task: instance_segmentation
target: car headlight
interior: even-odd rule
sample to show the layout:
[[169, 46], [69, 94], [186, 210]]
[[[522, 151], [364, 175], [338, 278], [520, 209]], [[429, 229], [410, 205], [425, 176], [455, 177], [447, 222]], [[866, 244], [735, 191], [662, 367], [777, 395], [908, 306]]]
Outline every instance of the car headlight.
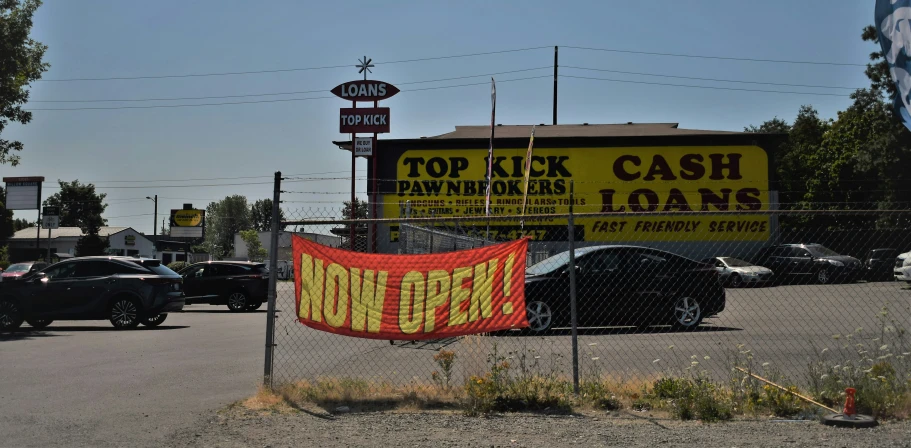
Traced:
[[844, 263], [840, 261], [834, 260], [826, 260], [828, 263], [834, 266], [839, 267], [843, 267], [844, 265]]

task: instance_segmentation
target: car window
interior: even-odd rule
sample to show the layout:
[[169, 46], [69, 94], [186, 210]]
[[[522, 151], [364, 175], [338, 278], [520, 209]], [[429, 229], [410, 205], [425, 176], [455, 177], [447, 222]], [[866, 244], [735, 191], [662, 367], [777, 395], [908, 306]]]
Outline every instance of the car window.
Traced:
[[110, 275], [120, 274], [123, 275], [140, 275], [144, 274], [147, 275], [151, 272], [144, 267], [135, 263], [129, 262], [119, 262], [115, 261], [115, 262], [108, 263], [107, 269]]
[[63, 279], [72, 277], [75, 271], [77, 263], [72, 262], [70, 263], [63, 263], [53, 266], [45, 271], [46, 278], [51, 279]]
[[811, 252], [806, 249], [798, 247], [792, 247], [791, 250], [791, 256], [793, 257], [797, 257], [806, 258], [811, 257]]
[[201, 278], [204, 274], [205, 265], [200, 265], [196, 266], [192, 266], [182, 271], [181, 275], [186, 278]]
[[202, 275], [205, 277], [212, 277], [226, 275], [222, 273], [222, 265], [210, 264], [205, 267]]
[[771, 250], [770, 256], [778, 257], [785, 256], [789, 253], [788, 248], [782, 247], [776, 247]]
[[620, 260], [619, 255], [616, 251], [610, 250], [603, 251], [600, 251], [587, 255], [580, 261], [580, 265], [584, 270], [585, 272], [594, 273], [601, 273], [610, 272], [616, 269], [620, 266]]
[[94, 260], [92, 261], [87, 261], [77, 262], [75, 271], [72, 276], [74, 278], [84, 278], [108, 276], [115, 274], [115, 263], [105, 260]]
[[220, 275], [250, 275], [252, 270], [249, 267], [237, 265], [222, 265], [220, 267], [222, 274]]

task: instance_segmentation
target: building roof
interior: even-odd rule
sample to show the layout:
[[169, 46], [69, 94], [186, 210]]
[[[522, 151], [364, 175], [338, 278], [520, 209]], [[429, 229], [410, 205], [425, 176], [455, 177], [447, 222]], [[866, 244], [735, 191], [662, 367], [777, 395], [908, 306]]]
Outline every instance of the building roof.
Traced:
[[[586, 124], [538, 125], [535, 129], [535, 138], [572, 137], [626, 137], [649, 136], [702, 135], [742, 134], [742, 132], [681, 129], [678, 123], [634, 123], [630, 122], [625, 124]], [[478, 126], [456, 126], [455, 131], [440, 135], [425, 138], [431, 139], [490, 138], [490, 125], [480, 125]], [[495, 138], [527, 138], [531, 135], [532, 125], [496, 125], [495, 130]]]
[[[13, 240], [34, 240], [40, 232], [40, 238], [44, 240], [48, 239], [48, 233], [46, 229], [42, 229], [39, 233], [34, 226], [17, 231], [10, 239]], [[62, 238], [80, 238], [84, 236], [80, 227], [60, 227], [51, 231], [51, 239]], [[99, 229], [99, 235], [103, 237], [108, 237], [131, 228], [129, 227], [110, 227], [106, 226]]]

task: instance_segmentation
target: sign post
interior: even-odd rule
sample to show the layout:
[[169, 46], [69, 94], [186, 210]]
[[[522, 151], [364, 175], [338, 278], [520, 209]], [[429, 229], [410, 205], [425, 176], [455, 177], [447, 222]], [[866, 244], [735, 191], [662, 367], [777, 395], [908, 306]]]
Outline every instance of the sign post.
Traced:
[[[391, 97], [398, 93], [399, 89], [388, 83], [375, 80], [367, 80], [367, 74], [372, 72], [372, 60], [364, 56], [356, 67], [364, 75], [364, 79], [341, 84], [330, 91], [340, 98], [353, 102], [351, 108], [340, 108], [340, 134], [351, 133], [351, 160], [352, 168], [349, 235], [349, 249], [354, 251], [357, 232], [355, 222], [357, 218], [356, 193], [356, 156], [372, 157], [373, 161], [373, 217], [376, 218], [377, 183], [376, 172], [377, 159], [376, 148], [377, 134], [390, 132], [390, 109], [378, 107], [378, 102]], [[357, 102], [374, 102], [374, 108], [357, 108]], [[371, 251], [376, 252], [376, 224], [373, 228], [373, 242]], [[358, 139], [357, 133], [373, 134], [373, 138]]]
[[51, 230], [59, 228], [59, 208], [55, 206], [44, 206], [43, 211], [42, 226], [48, 229], [47, 250], [47, 262], [51, 263]]

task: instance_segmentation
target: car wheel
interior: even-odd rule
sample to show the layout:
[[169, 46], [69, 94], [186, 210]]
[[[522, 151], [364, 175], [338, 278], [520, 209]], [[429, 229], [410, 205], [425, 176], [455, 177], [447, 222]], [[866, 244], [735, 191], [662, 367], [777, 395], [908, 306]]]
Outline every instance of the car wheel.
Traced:
[[54, 321], [49, 319], [27, 319], [26, 322], [32, 327], [36, 329], [41, 329], [47, 327]]
[[20, 327], [24, 319], [21, 310], [17, 304], [10, 300], [0, 300], [0, 331], [9, 331], [14, 330]]
[[552, 309], [547, 303], [540, 301], [534, 301], [527, 303], [526, 308], [529, 326], [529, 330], [536, 333], [546, 332], [552, 328], [554, 321], [554, 314]]
[[742, 277], [738, 274], [735, 273], [730, 276], [729, 282], [730, 286], [734, 288], [739, 288], [743, 286], [743, 281]]
[[832, 279], [830, 274], [828, 268], [822, 268], [817, 271], [816, 279], [819, 284], [826, 284], [830, 283]]
[[689, 330], [697, 328], [702, 320], [703, 316], [701, 307], [697, 299], [684, 294], [677, 297], [674, 302], [674, 316], [673, 327], [679, 330]]
[[112, 325], [117, 329], [131, 329], [137, 327], [140, 322], [140, 309], [138, 304], [134, 299], [124, 297], [115, 299], [110, 306], [109, 314]]
[[235, 312], [240, 312], [246, 310], [248, 305], [248, 301], [246, 296], [242, 291], [238, 291], [230, 294], [228, 300], [227, 305], [230, 311]]
[[145, 317], [141, 319], [141, 324], [148, 327], [156, 327], [163, 323], [167, 317], [167, 313], [162, 313], [149, 317]]
[[247, 308], [248, 311], [254, 311], [260, 308], [263, 304], [263, 302], [257, 301], [258, 302], [253, 302], [248, 305]]

